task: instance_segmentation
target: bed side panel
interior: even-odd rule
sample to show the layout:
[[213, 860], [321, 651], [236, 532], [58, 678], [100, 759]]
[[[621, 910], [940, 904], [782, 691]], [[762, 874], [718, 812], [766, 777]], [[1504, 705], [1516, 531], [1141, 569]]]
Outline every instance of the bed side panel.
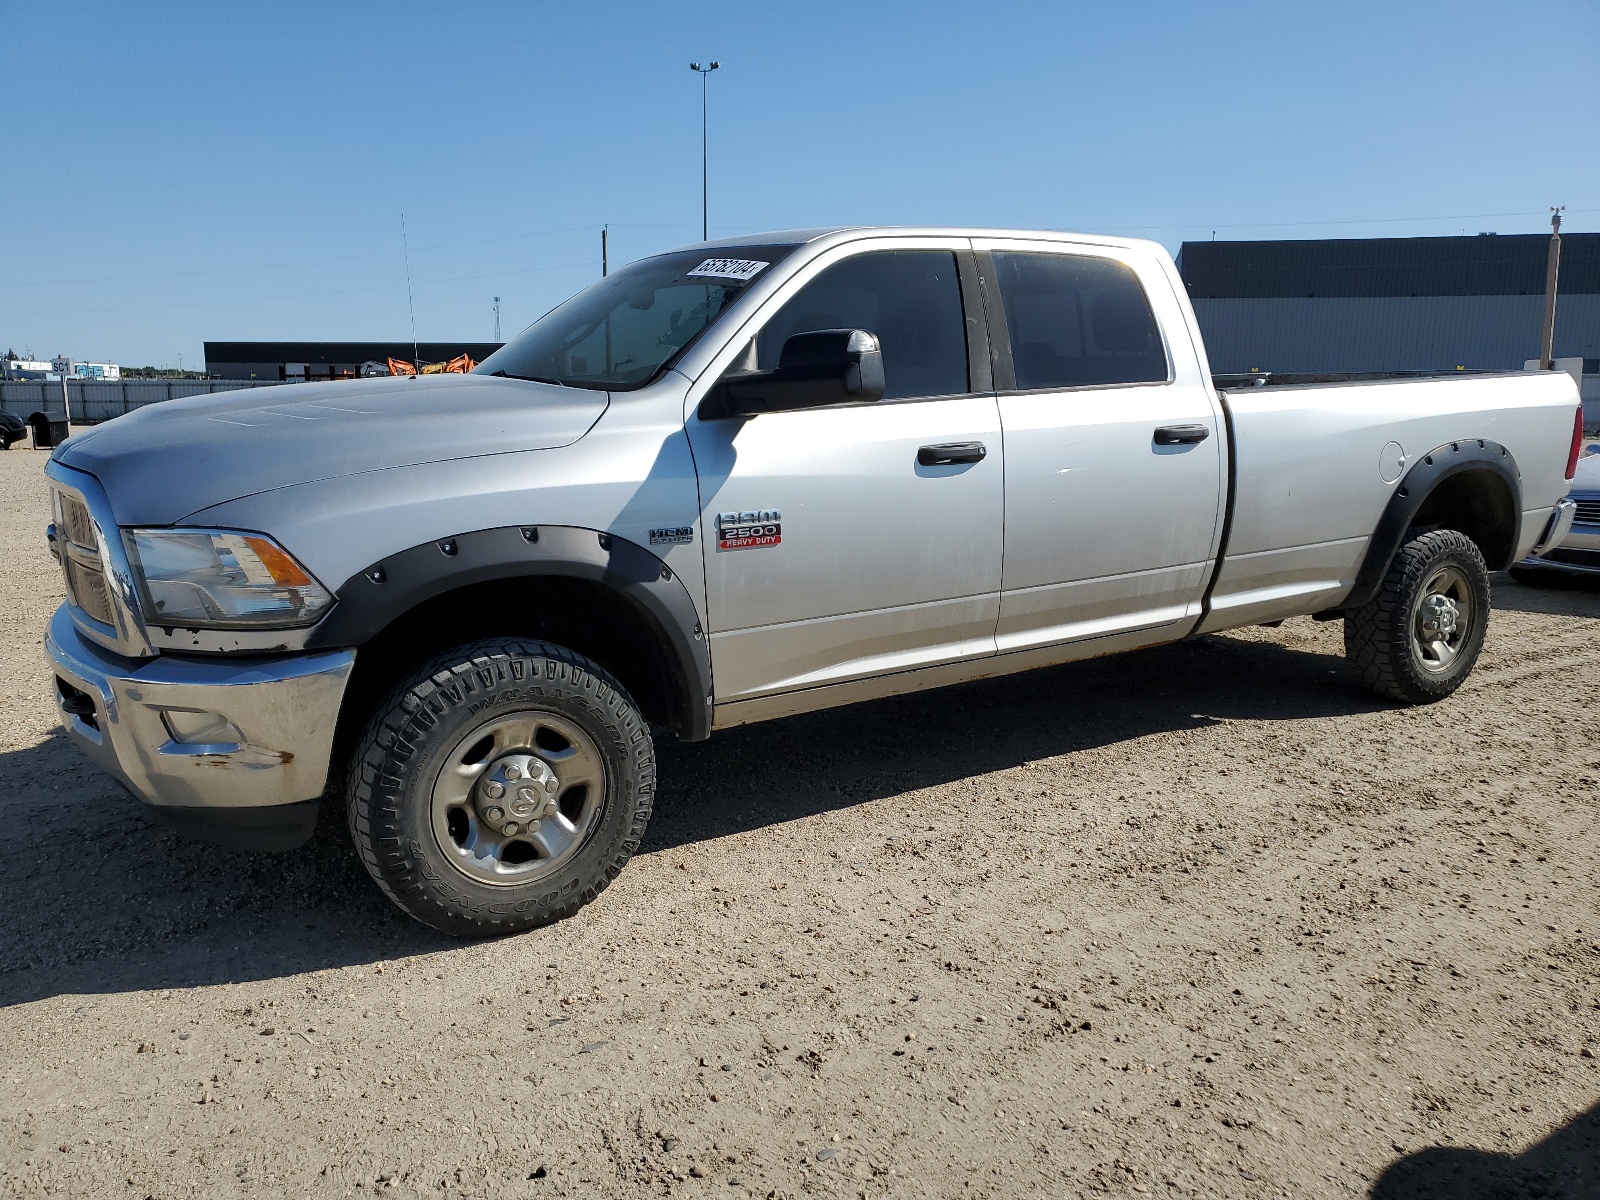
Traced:
[[1565, 491], [1564, 464], [1577, 397], [1571, 378], [1563, 373], [1510, 373], [1489, 376], [1229, 390], [1236, 442], [1236, 496], [1230, 541], [1202, 632], [1296, 615], [1334, 606], [1352, 587], [1370, 536], [1405, 468], [1434, 448], [1456, 439], [1486, 438], [1509, 447], [1522, 474], [1524, 539]]

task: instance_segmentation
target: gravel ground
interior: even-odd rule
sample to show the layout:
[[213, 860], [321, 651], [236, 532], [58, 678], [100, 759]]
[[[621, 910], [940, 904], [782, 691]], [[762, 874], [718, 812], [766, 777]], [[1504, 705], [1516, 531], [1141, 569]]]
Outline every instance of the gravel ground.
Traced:
[[79, 757], [56, 728], [38, 641], [60, 586], [44, 547], [43, 453], [0, 453], [0, 543], [6, 546], [0, 877], [0, 1195], [143, 1196], [1133, 1196], [1597, 1196], [1600, 1183], [1600, 910], [1596, 890], [1600, 588], [1523, 589], [1497, 577], [1494, 625], [1477, 672], [1457, 697], [1428, 709], [1396, 710], [1359, 691], [1342, 664], [1340, 626], [1306, 621], [724, 733], [702, 746], [663, 746], [661, 795], [647, 847], [609, 891], [571, 922], [492, 944], [449, 943], [389, 908], [352, 857], [337, 827], [290, 856], [247, 858], [169, 834]]

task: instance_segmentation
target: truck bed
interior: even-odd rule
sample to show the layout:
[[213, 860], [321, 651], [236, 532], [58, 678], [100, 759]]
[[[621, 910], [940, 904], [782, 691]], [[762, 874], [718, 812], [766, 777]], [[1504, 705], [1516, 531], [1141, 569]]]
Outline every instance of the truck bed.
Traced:
[[1506, 446], [1524, 477], [1518, 557], [1529, 549], [1565, 488], [1552, 484], [1562, 477], [1578, 396], [1569, 375], [1551, 372], [1464, 372], [1376, 379], [1269, 377], [1267, 384], [1223, 388], [1219, 393], [1229, 422], [1232, 445], [1229, 532], [1203, 633], [1335, 607], [1350, 591], [1376, 524], [1405, 470], [1434, 449], [1466, 436]]

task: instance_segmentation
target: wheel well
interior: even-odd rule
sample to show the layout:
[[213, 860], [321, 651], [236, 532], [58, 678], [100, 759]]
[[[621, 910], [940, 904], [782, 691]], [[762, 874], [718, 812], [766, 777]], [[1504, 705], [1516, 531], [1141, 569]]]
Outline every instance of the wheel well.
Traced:
[[[334, 746], [334, 768], [341, 771], [374, 709], [395, 685], [426, 660], [455, 646], [487, 638], [512, 637], [547, 640], [583, 654], [605, 668], [626, 689], [654, 729], [673, 733], [685, 727], [681, 698], [686, 687], [667, 647], [667, 639], [651, 617], [621, 594], [599, 583], [565, 576], [540, 576], [496, 580], [475, 584], [433, 597], [398, 617], [358, 649], [354, 671], [346, 690]], [[330, 787], [343, 784], [330, 778]]]
[[1432, 490], [1417, 511], [1411, 523], [1416, 529], [1446, 528], [1462, 532], [1478, 546], [1491, 570], [1503, 569], [1510, 564], [1515, 548], [1519, 518], [1511, 488], [1501, 476], [1490, 469], [1460, 471], [1445, 478]]

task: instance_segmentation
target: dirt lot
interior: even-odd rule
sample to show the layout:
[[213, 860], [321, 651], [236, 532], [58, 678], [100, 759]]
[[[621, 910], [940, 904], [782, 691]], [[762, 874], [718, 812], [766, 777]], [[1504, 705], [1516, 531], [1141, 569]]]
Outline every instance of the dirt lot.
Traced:
[[300, 853], [252, 859], [168, 834], [83, 760], [56, 729], [38, 640], [60, 587], [44, 546], [43, 453], [0, 453], [0, 544], [6, 549], [0, 849], [0, 1194], [23, 1196], [1082, 1196], [1596, 1196], [1600, 1188], [1600, 903], [1595, 889], [1600, 765], [1600, 589], [1527, 590], [1499, 578], [1489, 647], [1465, 691], [1435, 708], [1398, 711], [1358, 691], [1341, 663], [1340, 626], [1303, 622], [743, 730], [662, 751], [663, 786], [648, 846], [613, 888], [572, 922], [493, 944], [450, 944], [389, 908], [348, 851], [337, 825]]

